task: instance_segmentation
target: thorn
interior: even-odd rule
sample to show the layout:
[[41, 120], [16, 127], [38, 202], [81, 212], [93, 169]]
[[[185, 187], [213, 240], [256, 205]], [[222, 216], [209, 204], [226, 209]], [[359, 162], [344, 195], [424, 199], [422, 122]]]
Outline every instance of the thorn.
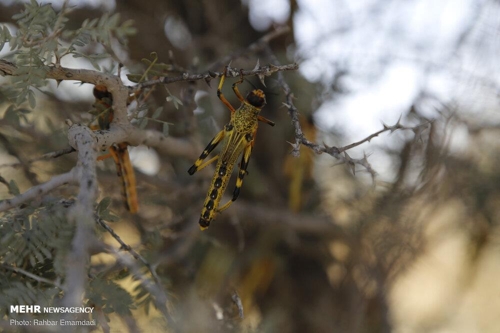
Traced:
[[209, 87], [211, 87], [211, 78], [210, 77], [206, 77], [204, 80]]
[[352, 159], [351, 158], [348, 154], [349, 153], [345, 152], [344, 153], [345, 158], [348, 163], [351, 163]]
[[288, 141], [285, 141], [293, 147], [292, 151], [290, 152], [292, 156], [297, 157], [301, 156], [300, 155], [300, 144], [298, 143], [292, 143]]
[[348, 152], [344, 152], [345, 157], [346, 161], [346, 163], [350, 168], [353, 174], [354, 176], [355, 174], [355, 162], [354, 164], [351, 158], [347, 153]]
[[294, 149], [297, 149], [300, 145], [296, 143], [291, 143], [293, 142], [286, 141], [287, 143], [291, 145]]
[[265, 75], [263, 74], [259, 74], [257, 75], [262, 85], [267, 88], [265, 84], [264, 78], [265, 80]]
[[215, 78], [217, 77], [217, 73], [214, 72], [209, 70], [208, 73], [210, 77]]
[[256, 71], [260, 69], [260, 62], [258, 58], [257, 61], [256, 65], [253, 70]]
[[402, 114], [400, 114], [400, 116], [396, 124], [398, 127], [400, 125], [401, 117], [402, 119]]

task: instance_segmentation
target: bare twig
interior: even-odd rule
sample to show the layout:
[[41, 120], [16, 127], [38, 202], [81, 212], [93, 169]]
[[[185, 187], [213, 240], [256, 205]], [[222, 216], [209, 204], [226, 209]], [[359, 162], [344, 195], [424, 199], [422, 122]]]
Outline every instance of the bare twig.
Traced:
[[244, 317], [244, 311], [242, 302], [240, 297], [236, 290], [233, 290], [232, 299], [235, 305], [236, 305], [238, 309], [239, 316], [242, 320]]
[[[346, 164], [351, 167], [354, 174], [356, 165], [360, 165], [366, 169], [374, 179], [376, 173], [369, 163], [366, 155], [360, 159], [351, 158], [346, 151], [369, 141], [380, 134], [389, 131], [393, 132], [396, 130], [411, 130], [417, 133], [421, 130], [423, 126], [427, 126], [428, 123], [421, 124], [414, 127], [408, 127], [401, 125], [399, 121], [393, 126], [384, 125], [383, 129], [375, 133], [360, 141], [339, 148], [334, 146], [330, 147], [324, 144], [320, 145], [313, 142], [306, 138], [301, 128], [297, 109], [293, 102], [294, 97], [293, 93], [284, 78], [282, 73], [278, 71], [278, 81], [284, 92], [286, 102], [284, 104], [287, 108], [290, 117], [295, 130], [295, 143], [291, 143], [292, 147], [291, 154], [297, 158], [300, 154], [300, 146], [303, 145], [311, 149], [317, 154], [326, 153], [341, 161], [341, 164]], [[269, 47], [265, 49], [273, 64], [279, 65], [279, 61]]]
[[[75, 150], [72, 146], [67, 148], [56, 151], [47, 153], [35, 158], [26, 161], [26, 163], [31, 163], [42, 160], [55, 158], [74, 152]], [[23, 165], [23, 163], [14, 163], [10, 164], [6, 164], [0, 165], [0, 168], [9, 167], [18, 167]]]
[[154, 279], [156, 284], [161, 287], [161, 283], [156, 271], [148, 261], [142, 256], [138, 253], [129, 245], [124, 242], [118, 234], [116, 234], [114, 230], [100, 218], [96, 216], [96, 222], [100, 225], [111, 234], [114, 239], [122, 246], [119, 248], [128, 251], [135, 259], [140, 261], [147, 267]]
[[63, 289], [58, 281], [54, 281], [38, 276], [25, 270], [5, 263], [1, 263], [2, 267], [9, 270], [16, 272], [16, 273], [24, 275], [41, 283], [46, 283], [54, 286], [60, 289]]
[[24, 174], [26, 178], [30, 181], [32, 185], [38, 185], [37, 178], [35, 174], [29, 169], [28, 163], [25, 159], [24, 154], [17, 150], [19, 147], [14, 144], [10, 142], [6, 136], [0, 133], [0, 141], [9, 155], [11, 155], [17, 158], [19, 167], [21, 167]]
[[32, 187], [25, 192], [11, 199], [7, 199], [0, 202], [0, 212], [5, 211], [12, 208], [37, 198], [39, 198], [44, 195], [60, 186], [70, 183], [74, 183], [77, 181], [76, 176], [76, 171], [77, 170], [73, 169], [66, 173], [55, 176], [45, 183]]
[[417, 125], [413, 127], [404, 126], [400, 124], [400, 119], [396, 124], [391, 126], [384, 124], [383, 125], [384, 128], [370, 135], [362, 140], [353, 143], [340, 148], [337, 148], [340, 153], [346, 151], [362, 144], [366, 142], [370, 142], [372, 139], [385, 132], [390, 131], [391, 133], [397, 130], [409, 130], [413, 131], [417, 133], [424, 127], [428, 126], [430, 123], [424, 123]]

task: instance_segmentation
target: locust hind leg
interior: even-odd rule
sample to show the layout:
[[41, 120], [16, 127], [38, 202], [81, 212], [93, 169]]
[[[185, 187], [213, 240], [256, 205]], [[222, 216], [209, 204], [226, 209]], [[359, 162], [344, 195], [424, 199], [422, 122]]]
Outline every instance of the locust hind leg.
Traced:
[[188, 171], [189, 174], [192, 175], [196, 172], [202, 169], [217, 159], [218, 155], [208, 161], [204, 163], [203, 162], [205, 159], [221, 141], [224, 138], [225, 134], [225, 130], [222, 130], [212, 139], [200, 156], [196, 161], [193, 166], [192, 165]]
[[137, 194], [135, 174], [131, 163], [126, 143], [121, 143], [115, 146], [111, 146], [109, 149], [110, 153], [116, 165], [117, 173], [121, 180], [122, 184], [122, 193], [126, 207], [130, 213], [134, 214], [138, 212], [138, 207], [139, 209]]
[[253, 141], [250, 141], [244, 150], [241, 161], [235, 188], [234, 190], [232, 199], [222, 206], [217, 209], [218, 214], [219, 213], [225, 210], [238, 198], [243, 182], [244, 176], [248, 173], [247, 169], [253, 146]]

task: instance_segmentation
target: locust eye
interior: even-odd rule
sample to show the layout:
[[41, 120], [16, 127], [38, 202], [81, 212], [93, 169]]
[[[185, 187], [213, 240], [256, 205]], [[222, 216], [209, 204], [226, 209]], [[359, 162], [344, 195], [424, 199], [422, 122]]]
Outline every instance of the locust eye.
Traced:
[[254, 89], [256, 90], [252, 90], [247, 96], [246, 99], [248, 103], [255, 107], [260, 108], [261, 108], [266, 105], [266, 101], [264, 92], [263, 91], [259, 89]]

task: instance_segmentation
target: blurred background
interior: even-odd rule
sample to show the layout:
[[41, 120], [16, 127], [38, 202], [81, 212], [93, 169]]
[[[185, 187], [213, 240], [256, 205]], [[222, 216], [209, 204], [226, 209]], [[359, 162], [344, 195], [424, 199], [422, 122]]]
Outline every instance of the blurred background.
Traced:
[[[229, 112], [216, 96], [216, 82], [180, 82], [156, 88], [147, 102], [150, 112], [164, 106], [161, 120], [171, 123], [167, 135], [192, 142], [196, 152], [191, 159], [142, 147], [130, 148], [136, 170], [140, 212], [131, 216], [122, 206], [120, 186], [112, 161], [98, 162], [101, 197], [112, 197], [112, 211], [121, 218], [110, 226], [153, 265], [169, 294], [172, 312], [184, 332], [335, 332], [464, 333], [500, 331], [500, 246], [499, 239], [500, 189], [499, 103], [500, 2], [491, 0], [392, 0], [258, 0], [110, 1], [89, 0], [68, 2], [75, 7], [66, 26], [75, 29], [87, 18], [100, 17], [104, 12], [121, 13], [121, 20], [133, 19], [138, 32], [126, 48], [115, 43], [113, 59], [98, 60], [102, 68], [116, 73], [117, 62], [123, 62], [122, 79], [129, 73], [142, 73], [147, 66], [141, 59], [151, 59], [154, 51], [161, 62], [172, 65], [171, 75], [223, 70], [227, 56], [234, 56], [230, 66], [247, 69], [271, 63], [273, 53], [282, 64], [298, 62], [300, 71], [282, 73], [293, 92], [307, 139], [338, 148], [362, 139], [398, 121], [412, 129], [389, 131], [347, 152], [353, 158], [367, 157], [376, 177], [360, 165], [348, 166], [326, 154], [317, 155], [303, 146], [299, 159], [290, 156], [294, 133], [276, 74], [266, 79], [264, 88], [257, 78], [248, 78], [252, 84], [265, 90], [268, 102], [262, 114], [277, 123], [273, 128], [261, 124], [240, 198], [202, 233], [197, 224], [213, 169], [189, 177], [187, 171], [204, 147], [229, 119]], [[6, 105], [0, 105], [0, 175], [7, 180], [14, 179], [22, 192], [54, 175], [70, 170], [77, 157], [68, 154], [55, 161], [28, 162], [29, 158], [67, 147], [64, 120], [83, 123], [91, 119], [93, 85], [69, 82], [53, 83], [37, 95], [37, 109], [23, 117], [6, 112]], [[138, 304], [130, 320], [111, 315], [110, 330], [162, 332], [165, 328], [158, 313]], [[22, 9], [20, 1], [0, 1], [0, 21], [15, 30], [11, 17]], [[281, 25], [291, 29], [268, 42], [270, 48], [248, 47]], [[112, 267], [115, 263], [112, 257], [100, 254], [91, 257], [94, 267]], [[86, 60], [65, 57], [62, 65], [75, 68], [94, 68]], [[58, 198], [72, 198], [77, 190], [69, 186], [49, 195]], [[233, 299], [236, 291], [242, 301], [245, 316], [241, 319]], [[113, 278], [132, 294], [135, 281]], [[227, 84], [223, 92], [235, 107], [239, 103]], [[105, 51], [100, 45], [87, 46], [89, 55]], [[116, 247], [118, 243], [101, 229], [102, 239]], [[11, 197], [6, 188], [0, 187], [0, 200]], [[246, 82], [239, 88], [244, 94], [254, 88]], [[162, 125], [150, 122], [147, 128], [162, 130]], [[171, 95], [181, 100], [182, 106], [172, 102]], [[5, 47], [0, 56], [9, 56], [9, 47]], [[62, 1], [53, 1], [54, 8], [61, 8]]]

